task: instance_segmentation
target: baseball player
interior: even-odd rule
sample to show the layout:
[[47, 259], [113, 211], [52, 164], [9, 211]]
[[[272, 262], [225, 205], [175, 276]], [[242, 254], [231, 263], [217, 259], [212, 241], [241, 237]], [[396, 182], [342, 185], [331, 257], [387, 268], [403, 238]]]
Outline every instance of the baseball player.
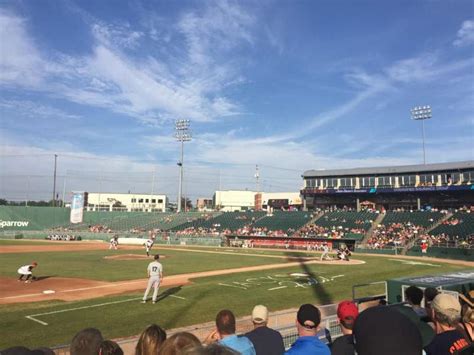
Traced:
[[38, 264], [35, 262], [34, 262], [28, 265], [21, 266], [17, 271], [20, 275], [20, 276], [18, 279], [18, 281], [23, 281], [23, 277], [26, 276], [25, 283], [30, 283], [31, 281], [32, 275], [32, 271]]
[[329, 248], [326, 242], [325, 244], [324, 242], [323, 247], [322, 252], [323, 250], [323, 252], [320, 258], [321, 261], [326, 260], [332, 259], [329, 256]]
[[163, 278], [162, 271], [162, 265], [158, 262], [159, 258], [158, 254], [154, 256], [154, 261], [149, 264], [147, 268], [148, 282], [147, 288], [144, 294], [142, 303], [146, 303], [148, 294], [153, 286], [155, 291], [153, 292], [152, 301], [154, 305], [157, 301], [158, 291]]
[[118, 236], [114, 236], [114, 237], [110, 239], [109, 251], [110, 249], [114, 249], [116, 250], [119, 248], [117, 247], [119, 243], [118, 242]]
[[152, 247], [154, 243], [154, 237], [152, 237], [148, 239], [145, 243], [145, 245], [146, 253], [148, 257], [150, 256], [150, 252]]

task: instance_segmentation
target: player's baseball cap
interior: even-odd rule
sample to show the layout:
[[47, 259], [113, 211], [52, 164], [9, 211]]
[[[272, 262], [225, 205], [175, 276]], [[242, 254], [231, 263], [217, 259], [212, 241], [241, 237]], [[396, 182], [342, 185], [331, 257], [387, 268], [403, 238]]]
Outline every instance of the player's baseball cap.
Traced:
[[158, 255], [160, 254], [156, 254], [154, 257], [155, 260], [158, 260], [160, 256]]
[[268, 321], [268, 308], [263, 305], [257, 305], [253, 308], [252, 315], [252, 321], [255, 323], [259, 324], [264, 323]]
[[357, 307], [353, 302], [346, 300], [341, 302], [340, 302], [337, 309], [337, 315], [340, 320], [346, 319], [350, 317], [352, 317], [354, 321], [356, 321], [355, 320], [359, 314], [358, 308]]
[[321, 320], [321, 316], [320, 312], [318, 308], [311, 304], [303, 304], [299, 309], [297, 313], [297, 320], [299, 324], [308, 329], [315, 329], [319, 325]]

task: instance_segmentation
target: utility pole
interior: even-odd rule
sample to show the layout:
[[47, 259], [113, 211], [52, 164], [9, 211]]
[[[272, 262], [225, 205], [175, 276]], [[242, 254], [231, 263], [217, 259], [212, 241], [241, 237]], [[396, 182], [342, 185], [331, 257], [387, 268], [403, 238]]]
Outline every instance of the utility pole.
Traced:
[[57, 159], [58, 155], [56, 154], [54, 154], [54, 171], [53, 188], [53, 197], [52, 202], [54, 208], [56, 205], [56, 182], [57, 164]]
[[260, 177], [259, 172], [259, 168], [257, 164], [256, 166], [256, 171], [254, 176], [256, 180], [256, 189], [257, 191], [255, 192], [260, 192], [260, 186], [259, 179]]

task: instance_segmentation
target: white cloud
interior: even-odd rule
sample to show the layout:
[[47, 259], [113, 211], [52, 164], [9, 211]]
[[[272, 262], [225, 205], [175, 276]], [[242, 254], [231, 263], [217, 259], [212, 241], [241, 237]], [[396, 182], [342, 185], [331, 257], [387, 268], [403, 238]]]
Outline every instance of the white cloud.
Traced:
[[[239, 105], [224, 95], [221, 91], [231, 85], [238, 85], [244, 81], [237, 66], [221, 58], [220, 53], [229, 51], [242, 42], [252, 42], [248, 27], [252, 22], [252, 18], [236, 5], [230, 3], [225, 6], [220, 4], [206, 7], [202, 16], [192, 12], [185, 15], [178, 26], [186, 38], [185, 49], [188, 53], [188, 59], [181, 63], [167, 63], [151, 56], [140, 59], [125, 53], [138, 46], [143, 38], [143, 32], [132, 29], [129, 25], [116, 25], [106, 24], [86, 16], [96, 42], [93, 46], [91, 55], [79, 57], [68, 56], [61, 53], [45, 56], [38, 48], [27, 30], [25, 20], [6, 12], [0, 12], [0, 24], [8, 30], [2, 32], [2, 50], [0, 83], [18, 86], [25, 90], [32, 89], [32, 83], [36, 91], [42, 91], [57, 98], [62, 98], [85, 105], [99, 107], [135, 117], [140, 122], [157, 124], [162, 121], [182, 117], [204, 122], [216, 120], [239, 113]], [[203, 63], [210, 64], [206, 69], [196, 65], [195, 58], [202, 49]]]
[[457, 38], [453, 43], [454, 46], [460, 47], [469, 45], [473, 43], [474, 43], [474, 21], [472, 20], [467, 20], [462, 23], [461, 27], [458, 31], [457, 34]]
[[139, 45], [139, 41], [144, 35], [144, 33], [140, 31], [136, 31], [132, 30], [128, 24], [124, 25], [114, 25], [102, 23], [96, 23], [92, 25], [92, 32], [95, 37], [99, 43], [112, 47], [125, 48], [134, 48]]
[[25, 86], [32, 86], [37, 87], [43, 78], [44, 63], [32, 40], [30, 38], [27, 33], [25, 21], [21, 18], [14, 15], [0, 8], [0, 84], [12, 85], [16, 85], [20, 83]]
[[218, 1], [204, 9], [202, 13], [194, 12], [187, 12], [181, 19], [178, 25], [179, 29], [184, 36], [188, 47], [188, 55], [192, 66], [207, 67], [215, 63], [215, 59], [209, 54], [221, 51], [227, 51], [238, 45], [243, 41], [249, 43], [253, 43], [253, 38], [249, 28], [256, 22], [254, 18], [235, 3], [228, 1]]
[[48, 118], [50, 117], [64, 119], [79, 119], [80, 116], [68, 113], [64, 111], [51, 106], [46, 105], [31, 101], [27, 100], [12, 100], [0, 99], [0, 108], [12, 110], [17, 114], [24, 116], [35, 118]]

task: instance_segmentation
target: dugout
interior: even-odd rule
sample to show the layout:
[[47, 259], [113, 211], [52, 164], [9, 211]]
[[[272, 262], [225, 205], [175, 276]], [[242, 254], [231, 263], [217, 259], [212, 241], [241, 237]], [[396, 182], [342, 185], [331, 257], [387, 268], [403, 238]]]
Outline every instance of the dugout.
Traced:
[[309, 246], [313, 247], [322, 245], [323, 243], [327, 243], [332, 250], [338, 249], [341, 244], [345, 244], [353, 252], [355, 248], [356, 239], [351, 239], [347, 238], [339, 239], [319, 238], [281, 237], [274, 236], [270, 237], [256, 236], [244, 236], [231, 234], [233, 235], [226, 235], [226, 246], [243, 247], [250, 246], [260, 248], [277, 248], [297, 250], [307, 250]]
[[404, 290], [410, 286], [416, 286], [422, 289], [429, 287], [433, 287], [439, 290], [456, 292], [465, 294], [471, 290], [474, 290], [474, 268], [460, 271], [440, 274], [414, 277], [399, 278], [388, 280], [387, 281], [388, 304], [398, 303], [404, 301]]

